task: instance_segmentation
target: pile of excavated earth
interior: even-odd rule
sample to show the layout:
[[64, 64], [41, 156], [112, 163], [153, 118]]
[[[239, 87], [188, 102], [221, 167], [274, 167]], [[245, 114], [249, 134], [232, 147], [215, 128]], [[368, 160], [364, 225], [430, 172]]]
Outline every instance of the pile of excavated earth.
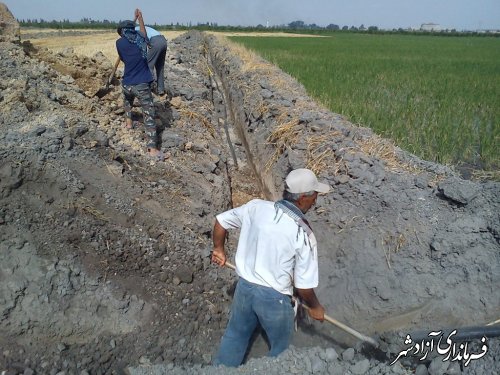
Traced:
[[[255, 374], [498, 374], [500, 367], [500, 344], [488, 324], [500, 318], [500, 183], [464, 181], [448, 167], [421, 160], [316, 104], [296, 81], [268, 63], [208, 34], [189, 32], [169, 42], [166, 71], [168, 96], [154, 98], [162, 149], [169, 157], [163, 162], [152, 162], [146, 155], [140, 107], [135, 108], [137, 128], [125, 129], [119, 81], [115, 80], [110, 93], [100, 98], [93, 96], [112, 70], [112, 63], [100, 54], [90, 57], [76, 56], [70, 49], [60, 53], [35, 48], [29, 43], [0, 43], [0, 321], [0, 373], [5, 374]], [[231, 270], [210, 264], [211, 230], [217, 213], [255, 198], [279, 199], [287, 172], [296, 167], [310, 167], [332, 186], [332, 192], [319, 198], [316, 207], [308, 213], [319, 242], [320, 285], [316, 290], [329, 315], [379, 342], [376, 349], [329, 323], [319, 323], [300, 318], [292, 347], [277, 358], [266, 358], [267, 346], [261, 334], [256, 336], [244, 365], [237, 369], [210, 366], [226, 324], [236, 277]], [[436, 350], [418, 351], [406, 335], [442, 330], [444, 346], [449, 330], [465, 331], [473, 326], [479, 333], [453, 354], [451, 344], [440, 354]], [[230, 234], [228, 252], [233, 256], [238, 233]]]

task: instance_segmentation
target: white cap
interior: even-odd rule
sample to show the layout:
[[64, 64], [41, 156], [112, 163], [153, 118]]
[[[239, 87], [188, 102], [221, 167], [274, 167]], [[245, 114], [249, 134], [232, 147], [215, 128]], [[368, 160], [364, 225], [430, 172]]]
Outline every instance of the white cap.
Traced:
[[302, 168], [291, 171], [285, 179], [285, 187], [286, 191], [296, 194], [299, 193], [305, 193], [309, 192], [314, 191], [321, 193], [328, 193], [330, 189], [329, 185], [324, 183], [320, 183], [317, 179], [316, 175], [311, 170]]

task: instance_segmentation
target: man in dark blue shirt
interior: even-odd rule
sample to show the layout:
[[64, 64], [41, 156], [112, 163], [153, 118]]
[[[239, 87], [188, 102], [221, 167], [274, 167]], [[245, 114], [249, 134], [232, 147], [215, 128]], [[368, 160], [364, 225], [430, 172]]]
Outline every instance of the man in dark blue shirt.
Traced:
[[146, 35], [143, 19], [141, 11], [137, 8], [136, 13], [142, 34], [135, 30], [135, 23], [132, 21], [123, 21], [118, 25], [117, 32], [121, 36], [116, 42], [116, 46], [119, 57], [125, 63], [125, 69], [122, 81], [122, 89], [124, 97], [124, 104], [126, 116], [126, 128], [133, 128], [132, 113], [132, 109], [134, 98], [138, 98], [141, 104], [144, 118], [145, 131], [147, 138], [147, 150], [149, 155], [159, 160], [163, 160], [163, 154], [158, 148], [158, 142], [157, 131], [154, 119], [155, 115], [155, 110], [150, 86], [153, 79], [152, 75], [148, 66], [147, 57], [147, 40], [143, 35]]

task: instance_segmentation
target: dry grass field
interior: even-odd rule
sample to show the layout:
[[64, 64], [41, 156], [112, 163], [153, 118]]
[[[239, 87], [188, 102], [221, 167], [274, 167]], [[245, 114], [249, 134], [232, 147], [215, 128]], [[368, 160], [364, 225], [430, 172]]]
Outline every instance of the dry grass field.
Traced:
[[[90, 57], [100, 51], [111, 61], [115, 60], [117, 56], [115, 42], [119, 35], [114, 31], [104, 30], [101, 32], [97, 31], [87, 35], [71, 35], [65, 36], [63, 31], [60, 35], [55, 36], [51, 35], [44, 38], [38, 38], [30, 39], [31, 43], [37, 47], [45, 47], [57, 52], [61, 51], [69, 47], [73, 49], [76, 54]], [[32, 29], [26, 30], [21, 28], [21, 37], [24, 41], [23, 35], [38, 33], [43, 33], [56, 32], [59, 30], [47, 29], [34, 30]], [[169, 40], [181, 35], [185, 31], [170, 31], [161, 33]]]
[[[56, 36], [52, 35], [46, 37], [30, 39], [28, 35], [59, 32], [59, 30], [51, 29], [25, 29], [21, 28], [21, 38], [24, 40], [29, 39], [37, 47], [45, 47], [57, 52], [61, 51], [69, 47], [73, 48], [74, 52], [79, 55], [87, 56], [89, 57], [100, 51], [111, 61], [115, 61], [116, 55], [115, 42], [118, 37], [117, 32], [110, 30], [97, 30], [93, 33], [86, 35], [64, 35], [64, 33], [71, 30], [64, 30], [61, 34]], [[215, 35], [231, 36], [278, 37], [304, 37], [304, 34], [278, 33], [253, 33], [231, 32], [214, 32]], [[167, 31], [161, 33], [169, 40], [174, 39], [186, 31]], [[315, 35], [307, 35], [311, 37], [323, 37]]]

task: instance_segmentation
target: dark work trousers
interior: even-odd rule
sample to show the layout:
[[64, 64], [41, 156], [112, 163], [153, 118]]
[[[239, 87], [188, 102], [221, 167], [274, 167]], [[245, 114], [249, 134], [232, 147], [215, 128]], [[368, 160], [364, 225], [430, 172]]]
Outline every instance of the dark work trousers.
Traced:
[[149, 83], [141, 83], [143, 84], [131, 85], [122, 85], [122, 90], [124, 97], [124, 106], [126, 118], [132, 118], [132, 108], [134, 100], [137, 97], [141, 105], [144, 118], [145, 131], [147, 138], [147, 148], [157, 148], [157, 131], [154, 118], [155, 118], [155, 109]]
[[157, 88], [157, 93], [165, 93], [164, 70], [167, 47], [167, 39], [162, 35], [158, 35], [160, 36], [155, 36], [150, 39], [150, 47], [148, 51], [148, 65], [150, 70], [152, 74], [155, 79]]

